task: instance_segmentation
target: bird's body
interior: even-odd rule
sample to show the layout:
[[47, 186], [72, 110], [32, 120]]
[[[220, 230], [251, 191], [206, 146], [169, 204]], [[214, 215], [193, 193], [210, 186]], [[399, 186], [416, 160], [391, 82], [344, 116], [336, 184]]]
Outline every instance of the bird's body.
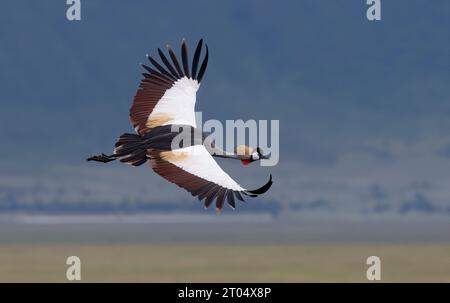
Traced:
[[[269, 189], [272, 183], [272, 178], [263, 186], [256, 190], [247, 190], [234, 181], [227, 173], [223, 171], [213, 158], [214, 156], [241, 160], [244, 165], [265, 157], [258, 148], [254, 149], [247, 147], [237, 149], [235, 153], [226, 152], [217, 147], [211, 142], [204, 140], [208, 136], [197, 128], [195, 117], [196, 94], [204, 75], [208, 61], [208, 49], [206, 45], [206, 54], [200, 66], [200, 55], [202, 47], [202, 39], [198, 44], [192, 62], [192, 71], [189, 67], [186, 41], [182, 42], [182, 65], [178, 61], [175, 54], [169, 46], [167, 47], [173, 66], [159, 48], [158, 52], [166, 69], [151, 57], [147, 56], [154, 68], [143, 65], [147, 72], [143, 74], [144, 78], [141, 82], [130, 111], [130, 120], [137, 134], [126, 133], [121, 135], [115, 146], [114, 153], [110, 156], [103, 154], [86, 159], [106, 163], [117, 159], [125, 163], [136, 166], [149, 162], [153, 170], [159, 175], [183, 188], [204, 202], [205, 207], [209, 207], [216, 199], [216, 210], [221, 211], [225, 201], [234, 209], [236, 199], [243, 201], [243, 195], [256, 196], [263, 193]], [[182, 136], [182, 140], [174, 141]]]

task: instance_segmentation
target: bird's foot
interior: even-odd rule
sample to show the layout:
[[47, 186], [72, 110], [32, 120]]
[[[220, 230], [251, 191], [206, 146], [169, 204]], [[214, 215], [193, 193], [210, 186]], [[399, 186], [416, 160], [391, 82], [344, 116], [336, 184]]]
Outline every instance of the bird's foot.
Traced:
[[116, 159], [115, 155], [111, 155], [109, 156], [103, 153], [99, 155], [95, 155], [90, 157], [85, 160], [88, 161], [94, 161], [98, 162], [107, 163]]

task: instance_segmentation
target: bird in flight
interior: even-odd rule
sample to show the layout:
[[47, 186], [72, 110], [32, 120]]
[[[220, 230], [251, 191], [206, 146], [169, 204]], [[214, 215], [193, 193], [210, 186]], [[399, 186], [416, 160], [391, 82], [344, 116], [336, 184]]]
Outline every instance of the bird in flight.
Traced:
[[[242, 187], [227, 174], [217, 163], [213, 157], [236, 159], [247, 165], [252, 162], [267, 158], [259, 147], [253, 148], [243, 145], [237, 147], [234, 152], [228, 152], [221, 149], [212, 142], [207, 142], [207, 134], [197, 127], [195, 116], [196, 93], [204, 76], [208, 61], [208, 47], [200, 65], [200, 59], [203, 46], [202, 38], [197, 44], [190, 69], [188, 59], [188, 47], [184, 38], [181, 47], [181, 65], [173, 50], [167, 45], [170, 61], [159, 47], [158, 52], [163, 66], [151, 57], [147, 55], [149, 61], [153, 66], [142, 65], [146, 71], [135, 96], [130, 111], [130, 119], [136, 133], [125, 133], [120, 136], [111, 155], [102, 154], [89, 157], [86, 161], [94, 161], [106, 163], [116, 160], [136, 167], [148, 162], [153, 170], [160, 176], [186, 190], [203, 202], [206, 209], [215, 201], [216, 210], [219, 214], [225, 201], [234, 209], [236, 200], [244, 201], [244, 196], [255, 197], [266, 192], [272, 186], [272, 175], [266, 184], [256, 190], [249, 190]], [[183, 139], [180, 144], [174, 146], [173, 139], [182, 134], [189, 134], [187, 138]]]

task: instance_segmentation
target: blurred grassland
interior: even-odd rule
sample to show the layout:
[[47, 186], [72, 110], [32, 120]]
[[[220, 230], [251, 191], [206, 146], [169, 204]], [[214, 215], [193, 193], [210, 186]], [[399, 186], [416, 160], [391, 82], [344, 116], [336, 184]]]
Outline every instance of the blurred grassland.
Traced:
[[450, 282], [450, 244], [429, 243], [425, 244], [336, 243], [332, 244], [273, 244], [197, 243], [173, 244], [169, 243], [149, 244], [65, 244], [61, 243], [31, 244], [4, 244], [0, 245], [0, 282], [65, 282], [66, 258], [72, 255], [80, 256], [82, 264], [82, 282], [366, 282], [367, 256], [375, 255], [382, 259], [382, 282]]

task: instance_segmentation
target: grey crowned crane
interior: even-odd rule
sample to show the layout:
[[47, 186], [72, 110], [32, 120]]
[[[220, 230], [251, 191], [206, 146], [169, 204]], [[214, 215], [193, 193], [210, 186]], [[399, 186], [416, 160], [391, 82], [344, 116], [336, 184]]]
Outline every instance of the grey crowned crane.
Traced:
[[[181, 49], [181, 66], [172, 48], [166, 46], [172, 63], [158, 47], [158, 52], [164, 67], [154, 59], [147, 55], [148, 59], [153, 66], [142, 65], [146, 71], [135, 96], [130, 111], [130, 120], [137, 134], [124, 133], [117, 141], [112, 155], [101, 154], [87, 158], [87, 161], [94, 161], [106, 163], [117, 159], [122, 162], [135, 166], [139, 166], [147, 162], [158, 175], [186, 190], [203, 201], [206, 209], [216, 200], [216, 212], [221, 210], [225, 201], [234, 209], [236, 200], [244, 201], [243, 196], [255, 197], [266, 192], [272, 186], [272, 175], [266, 184], [255, 190], [248, 190], [242, 187], [229, 176], [217, 163], [213, 157], [220, 157], [240, 160], [245, 165], [267, 157], [263, 155], [260, 148], [251, 148], [247, 146], [240, 146], [232, 153], [224, 151], [210, 143], [205, 144], [206, 135], [196, 125], [195, 113], [196, 93], [204, 76], [208, 61], [208, 48], [206, 44], [206, 53], [201, 63], [202, 39], [197, 44], [192, 63], [192, 69], [189, 68], [187, 44], [183, 38]], [[187, 129], [191, 136], [189, 140], [183, 140], [181, 146], [172, 147], [174, 138]]]

